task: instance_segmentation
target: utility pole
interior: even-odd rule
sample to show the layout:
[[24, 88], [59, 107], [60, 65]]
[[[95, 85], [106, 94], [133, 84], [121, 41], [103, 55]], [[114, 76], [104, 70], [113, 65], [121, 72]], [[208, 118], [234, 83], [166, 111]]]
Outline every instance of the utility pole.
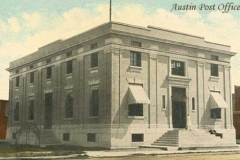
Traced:
[[112, 0], [110, 0], [110, 4], [109, 13], [109, 22], [113, 21], [112, 20]]

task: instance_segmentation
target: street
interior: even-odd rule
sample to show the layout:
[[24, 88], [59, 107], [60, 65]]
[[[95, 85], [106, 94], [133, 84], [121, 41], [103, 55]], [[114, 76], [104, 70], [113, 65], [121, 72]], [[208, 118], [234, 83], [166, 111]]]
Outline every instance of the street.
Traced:
[[163, 155], [155, 155], [141, 156], [127, 157], [123, 157], [105, 158], [90, 158], [94, 160], [100, 159], [103, 160], [147, 160], [145, 159], [150, 160], [239, 160], [240, 158], [240, 153], [233, 152], [231, 153], [222, 153], [218, 152], [220, 153], [199, 153], [181, 154]]

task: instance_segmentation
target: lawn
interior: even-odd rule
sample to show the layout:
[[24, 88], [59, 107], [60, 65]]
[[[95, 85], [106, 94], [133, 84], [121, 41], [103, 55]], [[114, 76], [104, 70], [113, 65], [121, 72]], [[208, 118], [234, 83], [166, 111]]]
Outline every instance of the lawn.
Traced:
[[62, 155], [79, 154], [84, 154], [84, 151], [91, 150], [102, 150], [97, 148], [94, 149], [90, 148], [85, 148], [78, 146], [65, 146], [61, 145], [53, 146], [48, 146], [43, 148], [38, 146], [26, 145], [14, 145], [4, 142], [0, 142], [0, 157], [25, 157], [44, 156], [58, 156]]

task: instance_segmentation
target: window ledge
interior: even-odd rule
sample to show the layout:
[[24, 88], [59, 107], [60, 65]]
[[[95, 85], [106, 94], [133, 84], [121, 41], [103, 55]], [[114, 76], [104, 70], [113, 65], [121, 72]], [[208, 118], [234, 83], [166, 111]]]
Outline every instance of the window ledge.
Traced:
[[34, 83], [30, 83], [29, 86], [30, 87], [34, 87]]
[[129, 66], [130, 73], [131, 72], [135, 72], [140, 73], [142, 69], [142, 67], [136, 66]]
[[30, 122], [34, 122], [34, 120], [27, 120], [27, 122], [32, 123]]
[[19, 87], [15, 87], [15, 90], [19, 90]]
[[165, 111], [166, 111], [166, 108], [163, 108], [160, 110]]
[[90, 119], [95, 119], [99, 118], [99, 116], [89, 116]]
[[98, 71], [98, 67], [93, 67], [95, 68], [91, 68], [89, 69], [90, 73], [97, 73]]
[[209, 119], [214, 120], [218, 122], [221, 122], [223, 120], [220, 118], [211, 118]]
[[65, 75], [66, 79], [69, 79], [73, 77], [73, 75], [74, 74], [70, 73]]
[[65, 121], [69, 121], [73, 120], [73, 118], [64, 118]]
[[145, 116], [128, 116], [128, 119], [139, 119], [140, 120], [145, 119]]
[[50, 79], [46, 79], [46, 83], [51, 83], [53, 81]]
[[20, 122], [18, 121], [13, 121], [13, 124], [18, 124]]
[[168, 76], [169, 83], [172, 84], [181, 84], [179, 83], [184, 84], [189, 84], [189, 83], [192, 79], [185, 76], [181, 76], [172, 75]]
[[210, 81], [217, 82], [218, 82], [219, 78], [219, 77], [214, 76], [210, 76]]

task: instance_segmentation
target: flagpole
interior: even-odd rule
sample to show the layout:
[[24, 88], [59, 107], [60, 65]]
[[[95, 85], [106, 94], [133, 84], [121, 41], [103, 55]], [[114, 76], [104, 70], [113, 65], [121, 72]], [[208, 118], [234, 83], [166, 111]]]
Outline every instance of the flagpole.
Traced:
[[110, 4], [109, 13], [109, 22], [113, 21], [112, 20], [112, 1], [110, 0]]

